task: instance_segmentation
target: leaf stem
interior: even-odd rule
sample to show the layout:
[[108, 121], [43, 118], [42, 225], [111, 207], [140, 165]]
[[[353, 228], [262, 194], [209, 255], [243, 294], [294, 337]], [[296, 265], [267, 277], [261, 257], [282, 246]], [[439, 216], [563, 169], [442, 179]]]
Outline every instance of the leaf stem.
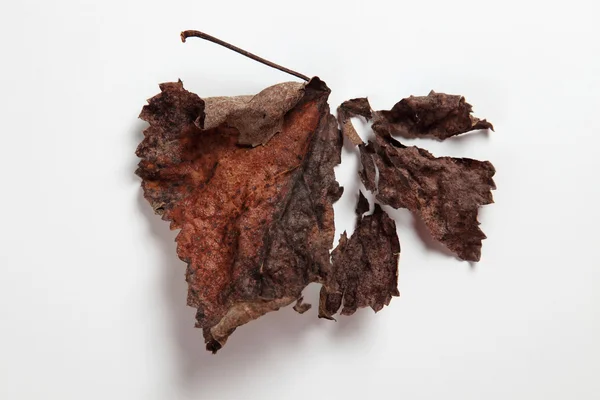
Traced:
[[220, 45], [254, 60], [271, 67], [295, 76], [306, 81], [311, 79], [305, 75], [284, 67], [262, 58], [242, 49], [221, 40], [205, 33], [194, 30], [187, 30], [182, 32], [181, 33], [181, 39], [185, 44], [187, 37], [197, 37]]

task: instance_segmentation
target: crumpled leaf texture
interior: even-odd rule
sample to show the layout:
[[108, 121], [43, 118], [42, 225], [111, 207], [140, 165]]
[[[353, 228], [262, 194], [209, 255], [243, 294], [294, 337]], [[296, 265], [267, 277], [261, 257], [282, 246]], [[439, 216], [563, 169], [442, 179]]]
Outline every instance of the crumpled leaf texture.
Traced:
[[235, 128], [239, 131], [238, 144], [255, 146], [266, 143], [271, 137], [282, 130], [285, 114], [294, 107], [303, 96], [303, 84], [295, 82], [286, 82], [266, 88], [255, 96], [243, 96], [204, 98], [206, 118], [204, 129], [210, 129], [215, 128], [225, 123], [229, 126]]
[[356, 211], [357, 217], [357, 228], [349, 239], [344, 231], [341, 237], [339, 244], [332, 253], [333, 271], [322, 288], [319, 311], [319, 316], [330, 320], [343, 303], [341, 315], [352, 315], [358, 308], [370, 306], [375, 312], [379, 311], [391, 301], [392, 296], [400, 296], [397, 288], [398, 272], [398, 263], [400, 248], [394, 221], [376, 204], [372, 215], [362, 216], [368, 209], [368, 203], [361, 192]]
[[483, 129], [493, 129], [493, 125], [485, 120], [481, 120], [471, 115], [472, 106], [466, 102], [463, 96], [443, 94], [431, 91], [428, 96], [411, 96], [400, 101], [389, 111], [384, 110], [376, 112], [373, 127], [375, 131], [384, 132], [389, 135], [397, 135], [408, 138], [423, 137], [432, 137], [441, 140], [474, 130]]
[[[188, 305], [197, 309], [196, 326], [202, 328], [208, 351], [217, 352], [236, 328], [267, 313], [292, 304], [299, 313], [307, 311], [311, 305], [303, 302], [302, 290], [313, 281], [322, 284], [318, 316], [330, 319], [340, 310], [346, 316], [367, 305], [377, 312], [399, 294], [397, 286], [400, 245], [393, 220], [376, 203], [372, 214], [368, 215], [369, 203], [360, 192], [356, 210], [357, 226], [352, 236], [343, 234], [337, 247], [330, 253], [334, 237], [333, 203], [341, 197], [342, 189], [335, 180], [334, 167], [340, 163], [343, 133], [359, 148], [363, 168], [360, 174], [367, 189], [375, 193], [378, 203], [408, 208], [422, 217], [435, 238], [466, 260], [479, 260], [481, 241], [485, 236], [478, 227], [477, 207], [492, 202], [493, 168], [489, 162], [433, 156], [421, 148], [404, 146], [391, 135], [447, 137], [492, 125], [470, 116], [471, 107], [462, 97], [433, 93], [426, 97], [411, 97], [396, 104], [392, 110], [373, 112], [366, 98], [353, 99], [343, 103], [338, 110], [340, 124], [330, 113], [327, 101], [330, 89], [317, 77], [304, 84], [289, 82], [272, 86], [253, 96], [201, 98], [185, 89], [181, 81], [161, 84], [159, 94], [148, 100], [139, 117], [149, 123], [136, 153], [141, 159], [136, 173], [141, 177], [144, 194], [156, 213], [180, 231], [176, 239], [178, 256], [187, 263]], [[374, 120], [375, 141], [364, 144], [349, 121], [354, 115]]]
[[[334, 179], [333, 167], [340, 162], [341, 138], [335, 118], [329, 114], [327, 102], [329, 89], [316, 77], [305, 85], [283, 85], [285, 96], [276, 87], [265, 90], [242, 106], [252, 110], [244, 114], [234, 105], [219, 124], [212, 123], [210, 129], [203, 129], [205, 103], [197, 96], [185, 90], [180, 82], [161, 85], [161, 93], [148, 101], [140, 116], [150, 124], [136, 154], [142, 158], [137, 172], [143, 179], [144, 193], [155, 209], [171, 222], [171, 229], [182, 229], [177, 238], [178, 256], [188, 264], [186, 278], [189, 285], [188, 304], [198, 309], [197, 326], [203, 328], [208, 348], [216, 352], [236, 327], [267, 312], [296, 301], [307, 283], [320, 281], [330, 268], [329, 253], [334, 233], [332, 203], [340, 197], [342, 190]], [[290, 108], [284, 114], [280, 108], [269, 114], [269, 108], [274, 96], [263, 96], [265, 92], [277, 93], [276, 100]], [[266, 119], [261, 111], [272, 121], [267, 124], [270, 128], [253, 129]], [[246, 147], [248, 136], [252, 143], [266, 143], [254, 148]], [[273, 130], [282, 130], [275, 136]]]
[[490, 162], [483, 162], [467, 158], [435, 157], [425, 150], [414, 146], [407, 147], [394, 140], [387, 140], [378, 133], [375, 142], [360, 146], [361, 160], [363, 167], [361, 177], [367, 189], [376, 193], [376, 197], [379, 202], [397, 208], [406, 208], [421, 217], [434, 238], [439, 241], [464, 260], [479, 261], [481, 254], [481, 241], [486, 237], [479, 227], [477, 216], [479, 206], [494, 202], [490, 191], [496, 188], [492, 178], [496, 170]]

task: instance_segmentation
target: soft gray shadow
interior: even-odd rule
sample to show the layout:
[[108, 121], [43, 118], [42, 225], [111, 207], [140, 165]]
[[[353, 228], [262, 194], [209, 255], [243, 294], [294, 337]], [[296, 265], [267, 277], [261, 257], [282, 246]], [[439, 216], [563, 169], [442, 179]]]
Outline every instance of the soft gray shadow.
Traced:
[[[431, 138], [406, 138], [396, 135], [392, 137], [407, 146], [416, 146], [427, 150], [439, 157], [447, 154], [450, 152], [456, 154], [456, 152], [461, 151], [467, 148], [475, 148], [479, 146], [487, 145], [490, 139], [490, 130], [476, 130], [448, 138], [449, 139], [442, 140]], [[467, 155], [457, 155], [454, 157], [464, 157]]]
[[489, 140], [491, 131], [488, 128], [483, 130], [478, 130], [472, 131], [462, 134], [446, 139], [446, 143], [457, 144], [464, 144], [471, 141]]
[[345, 341], [350, 341], [360, 343], [367, 342], [368, 337], [371, 336], [369, 332], [376, 327], [377, 321], [372, 320], [375, 316], [375, 314], [371, 308], [362, 308], [357, 310], [352, 316], [336, 315], [335, 329], [333, 331], [336, 340]]

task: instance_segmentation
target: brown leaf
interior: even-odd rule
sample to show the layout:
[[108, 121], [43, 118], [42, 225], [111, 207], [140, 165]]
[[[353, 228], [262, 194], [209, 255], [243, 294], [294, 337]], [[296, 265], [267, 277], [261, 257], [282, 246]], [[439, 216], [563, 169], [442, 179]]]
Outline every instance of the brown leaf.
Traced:
[[330, 319], [343, 304], [341, 315], [351, 315], [360, 307], [370, 306], [376, 313], [391, 301], [392, 296], [400, 296], [397, 288], [398, 272], [398, 262], [400, 247], [393, 220], [376, 204], [373, 215], [361, 216], [368, 208], [368, 203], [361, 192], [356, 211], [357, 217], [357, 227], [349, 240], [345, 231], [342, 235], [339, 244], [332, 252], [333, 269], [321, 291], [319, 310], [319, 317]]
[[[330, 92], [325, 83], [274, 63], [200, 31], [182, 31], [182, 41], [192, 36], [211, 41], [259, 62], [307, 81], [303, 84], [291, 82], [274, 85], [253, 96], [201, 98], [183, 88], [182, 81], [160, 84], [161, 93], [150, 99], [139, 116], [150, 124], [137, 151], [144, 195], [155, 211], [172, 224], [170, 229], [181, 229], [176, 239], [178, 256], [187, 263], [188, 305], [196, 308], [196, 326], [203, 329], [207, 349], [216, 353], [236, 328], [269, 312], [292, 304], [295, 311], [305, 313], [312, 305], [303, 302], [302, 291], [310, 282], [322, 283], [318, 317], [330, 319], [341, 309], [346, 316], [367, 305], [377, 312], [399, 294], [397, 287], [400, 246], [393, 220], [376, 203], [370, 216], [368, 200], [360, 192], [356, 208], [357, 228], [349, 239], [345, 232], [330, 256], [334, 233], [333, 203], [341, 197], [342, 189], [335, 180], [334, 167], [341, 161], [342, 133], [359, 148], [363, 168], [359, 173], [367, 189], [376, 193], [376, 201], [398, 208], [404, 206], [422, 217], [434, 236], [465, 260], [479, 260], [483, 234], [477, 224], [477, 208], [492, 201], [494, 167], [489, 162], [445, 157], [436, 158], [423, 149], [401, 145], [393, 136], [445, 138], [476, 129], [492, 128], [491, 124], [471, 116], [471, 107], [462, 97], [431, 92], [428, 96], [403, 99], [389, 111], [373, 112], [366, 97], [344, 101], [338, 109], [341, 133], [326, 101]], [[355, 115], [374, 120], [375, 140], [365, 145], [350, 121]]]
[[385, 110], [376, 112], [374, 117], [373, 130], [385, 135], [398, 135], [406, 138], [425, 137], [434, 137], [441, 140], [470, 131], [480, 129], [493, 129], [493, 125], [485, 120], [481, 120], [471, 115], [472, 106], [466, 102], [463, 96], [443, 94], [431, 91], [428, 96], [411, 97], [406, 98], [395, 104], [390, 111]]
[[[171, 229], [182, 229], [176, 238], [179, 257], [187, 263], [188, 304], [198, 309], [197, 326], [203, 328], [208, 350], [218, 351], [237, 326], [298, 300], [304, 287], [311, 282], [319, 282], [330, 270], [329, 252], [334, 236], [332, 203], [340, 197], [342, 190], [335, 180], [333, 167], [339, 163], [342, 142], [335, 118], [330, 115], [327, 100], [330, 90], [317, 77], [306, 84], [282, 84], [266, 89], [252, 98], [219, 99], [220, 105], [212, 100], [205, 102], [196, 95], [185, 90], [180, 82], [161, 85], [161, 93], [149, 100], [139, 116], [150, 123], [136, 152], [141, 159], [137, 173], [143, 180], [144, 194], [155, 210], [171, 223]], [[244, 145], [264, 144], [253, 148]]]
[[472, 261], [479, 261], [481, 253], [481, 240], [487, 238], [480, 229], [477, 214], [479, 206], [494, 202], [490, 191], [496, 187], [492, 178], [495, 172], [493, 165], [487, 161], [483, 162], [466, 158], [435, 157], [425, 150], [414, 146], [407, 147], [390, 138], [377, 135], [375, 142], [360, 146], [361, 160], [363, 167], [361, 177], [367, 189], [376, 193], [376, 199], [382, 204], [387, 204], [395, 208], [407, 208], [421, 217], [435, 239], [442, 243], [462, 259]]
[[337, 108], [338, 118], [343, 133], [355, 146], [364, 143], [356, 131], [350, 119], [351, 118], [357, 116], [363, 116], [368, 122], [372, 117], [372, 111], [367, 98], [354, 98], [356, 99], [347, 100]]

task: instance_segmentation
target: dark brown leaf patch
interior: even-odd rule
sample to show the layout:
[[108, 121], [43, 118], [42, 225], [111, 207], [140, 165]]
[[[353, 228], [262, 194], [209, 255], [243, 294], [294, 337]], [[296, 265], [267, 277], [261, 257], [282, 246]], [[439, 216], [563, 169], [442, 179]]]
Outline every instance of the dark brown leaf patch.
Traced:
[[465, 158], [435, 157], [425, 150], [414, 146], [408, 147], [392, 143], [378, 134], [375, 142], [360, 146], [361, 160], [363, 167], [361, 176], [366, 188], [376, 193], [377, 202], [397, 208], [407, 208], [422, 218], [434, 238], [442, 243], [462, 259], [470, 261], [479, 261], [481, 253], [481, 241], [486, 237], [479, 227], [477, 216], [479, 206], [494, 202], [490, 191], [496, 187], [492, 178], [496, 170], [491, 163]]
[[337, 246], [332, 253], [333, 269], [322, 289], [318, 315], [323, 318], [332, 319], [334, 314], [343, 306], [341, 314], [346, 315], [351, 315], [359, 308], [369, 306], [376, 312], [382, 309], [384, 305], [389, 305], [392, 296], [400, 296], [397, 287], [400, 246], [394, 222], [376, 203], [373, 215], [361, 216], [368, 208], [368, 203], [361, 192], [357, 208], [357, 227], [349, 239], [344, 231]]
[[438, 93], [431, 91], [428, 96], [413, 96], [406, 98], [395, 104], [391, 110], [376, 111], [374, 118], [373, 129], [383, 135], [398, 135], [406, 138], [431, 137], [443, 140], [456, 135], [479, 129], [493, 129], [493, 125], [485, 120], [481, 120], [471, 115], [472, 107], [463, 96]]

